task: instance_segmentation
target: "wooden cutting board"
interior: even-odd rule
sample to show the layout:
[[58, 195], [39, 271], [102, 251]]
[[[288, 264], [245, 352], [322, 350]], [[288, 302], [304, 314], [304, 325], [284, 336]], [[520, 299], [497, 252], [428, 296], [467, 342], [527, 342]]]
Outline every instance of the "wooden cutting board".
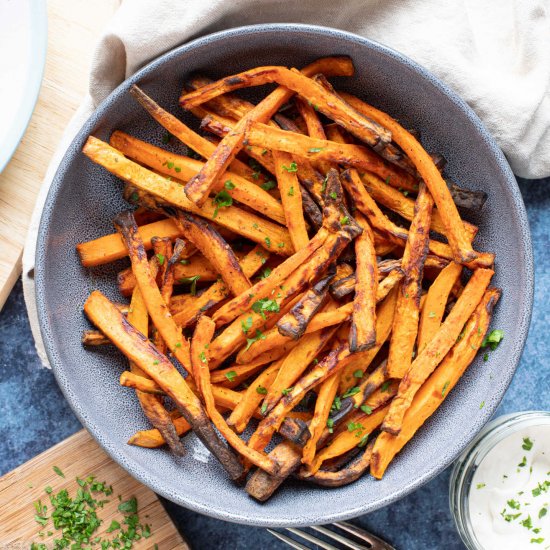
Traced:
[[94, 46], [103, 28], [119, 4], [119, 0], [48, 0], [48, 39], [46, 63], [40, 95], [28, 128], [12, 159], [0, 175], [0, 310], [4, 304], [21, 271], [21, 258], [26, 235], [37, 195], [51, 158], [67, 125], [87, 91], [89, 70]]
[[[43, 528], [34, 519], [34, 503], [40, 499], [44, 505], [48, 505], [48, 517], [51, 509], [49, 498], [43, 489], [51, 485], [54, 494], [63, 489], [68, 489], [70, 497], [74, 497], [77, 489], [76, 477], [83, 478], [93, 474], [98, 481], [112, 485], [114, 492], [110, 497], [97, 497], [111, 500], [97, 514], [104, 521], [94, 536], [103, 536], [114, 518], [121, 523], [122, 513], [117, 510], [119, 502], [118, 495], [125, 501], [133, 497], [137, 498], [140, 521], [151, 525], [151, 537], [134, 542], [134, 550], [150, 549], [167, 550], [190, 550], [172, 522], [156, 495], [149, 489], [131, 477], [111, 459], [106, 454], [86, 431], [82, 430], [0, 478], [0, 549], [5, 550], [21, 550], [30, 548], [31, 542], [44, 543], [50, 548], [55, 538], [60, 538], [60, 534], [41, 537], [37, 533], [53, 530], [51, 521]], [[55, 465], [64, 473], [64, 478], [54, 472]], [[115, 532], [106, 537], [112, 539]]]

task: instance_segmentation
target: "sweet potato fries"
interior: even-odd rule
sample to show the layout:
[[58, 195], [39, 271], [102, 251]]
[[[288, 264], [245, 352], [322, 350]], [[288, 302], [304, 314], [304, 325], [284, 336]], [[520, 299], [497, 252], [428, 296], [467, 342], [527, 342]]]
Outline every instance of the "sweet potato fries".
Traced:
[[[441, 156], [427, 152], [417, 138], [387, 114], [353, 96], [333, 90], [327, 76], [353, 77], [352, 60], [343, 56], [322, 58], [304, 68], [258, 67], [216, 81], [194, 74], [179, 95], [179, 106], [198, 118], [201, 134], [179, 119], [185, 113], [168, 113], [136, 85], [130, 90], [137, 107], [157, 122], [173, 147], [165, 149], [154, 135], [150, 143], [116, 130], [107, 143], [91, 135], [82, 150], [90, 160], [124, 181], [124, 197], [139, 210], [120, 212], [113, 221], [115, 232], [77, 245], [82, 266], [95, 267], [123, 259], [127, 265], [117, 265], [119, 291], [130, 303], [115, 303], [96, 289], [87, 297], [83, 309], [97, 330], [86, 330], [82, 342], [91, 349], [113, 343], [130, 361], [120, 376], [120, 385], [133, 389], [150, 426], [129, 436], [129, 444], [151, 448], [167, 445], [177, 456], [185, 453], [184, 433], [195, 432], [237, 484], [245, 481], [248, 494], [260, 501], [266, 501], [289, 475], [330, 488], [351, 483], [368, 471], [380, 479], [392, 461], [429, 416], [434, 414], [483, 345], [500, 291], [489, 286], [494, 273], [493, 254], [475, 251], [473, 243], [478, 227], [462, 219], [442, 174]], [[271, 83], [278, 86], [255, 105], [234, 94], [234, 90]], [[461, 198], [472, 193], [460, 189]]]

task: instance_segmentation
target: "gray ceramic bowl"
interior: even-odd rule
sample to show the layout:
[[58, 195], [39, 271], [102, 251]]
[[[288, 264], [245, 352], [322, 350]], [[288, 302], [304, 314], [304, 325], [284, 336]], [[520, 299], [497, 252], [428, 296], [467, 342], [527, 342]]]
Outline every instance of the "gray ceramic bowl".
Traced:
[[[469, 107], [433, 76], [398, 53], [354, 35], [331, 29], [297, 25], [267, 25], [235, 29], [198, 39], [159, 58], [116, 89], [85, 124], [66, 153], [47, 198], [40, 229], [36, 260], [37, 302], [45, 344], [57, 380], [79, 419], [111, 456], [136, 478], [168, 499], [199, 512], [234, 522], [265, 526], [301, 525], [342, 520], [374, 510], [411, 492], [444, 469], [463, 450], [494, 412], [515, 372], [527, 333], [532, 303], [533, 279], [532, 254], [527, 218], [516, 182], [502, 153]], [[118, 376], [125, 367], [125, 359], [112, 350], [85, 350], [80, 343], [81, 330], [90, 327], [81, 310], [89, 291], [98, 288], [114, 299], [118, 298], [114, 275], [126, 262], [90, 271], [80, 267], [74, 244], [114, 231], [111, 222], [116, 213], [128, 207], [121, 197], [121, 182], [80, 154], [82, 145], [90, 133], [106, 140], [115, 128], [160, 143], [163, 132], [130, 97], [127, 89], [136, 82], [163, 106], [182, 116], [176, 101], [186, 75], [198, 70], [216, 78], [259, 65], [276, 64], [301, 67], [321, 55], [346, 54], [353, 58], [357, 71], [356, 77], [335, 79], [337, 86], [361, 96], [420, 131], [429, 149], [443, 153], [449, 162], [448, 174], [463, 186], [486, 191], [490, 197], [482, 214], [470, 220], [480, 226], [477, 248], [497, 252], [497, 273], [493, 282], [505, 290], [492, 325], [505, 331], [504, 341], [485, 363], [479, 358], [472, 364], [455, 390], [390, 467], [382, 482], [366, 476], [352, 485], [335, 490], [288, 481], [268, 503], [259, 504], [229, 482], [221, 469], [193, 436], [186, 436], [187, 456], [178, 461], [165, 450], [147, 450], [125, 444], [130, 435], [148, 425], [130, 391], [118, 385]]]

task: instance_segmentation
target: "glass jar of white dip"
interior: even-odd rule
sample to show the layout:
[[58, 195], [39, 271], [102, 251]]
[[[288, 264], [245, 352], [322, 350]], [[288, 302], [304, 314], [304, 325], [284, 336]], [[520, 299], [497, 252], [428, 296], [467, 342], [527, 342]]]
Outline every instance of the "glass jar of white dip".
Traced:
[[450, 506], [457, 529], [468, 550], [499, 550], [550, 549], [550, 412], [532, 411], [501, 416], [488, 424], [475, 439], [456, 462], [451, 475], [450, 486]]

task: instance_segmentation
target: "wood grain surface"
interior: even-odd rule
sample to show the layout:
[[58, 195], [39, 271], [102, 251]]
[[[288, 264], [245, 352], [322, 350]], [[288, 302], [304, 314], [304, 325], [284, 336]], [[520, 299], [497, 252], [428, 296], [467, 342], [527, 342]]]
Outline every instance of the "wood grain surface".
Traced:
[[[114, 518], [122, 524], [123, 514], [118, 511], [119, 494], [124, 501], [136, 496], [140, 521], [151, 526], [151, 536], [134, 543], [133, 549], [189, 550], [189, 546], [185, 543], [155, 494], [128, 474], [111, 460], [87, 432], [82, 430], [0, 478], [0, 550], [18, 550], [29, 549], [32, 542], [43, 543], [49, 548], [53, 547], [52, 541], [61, 535], [53, 530], [51, 521], [43, 528], [34, 519], [35, 511], [33, 503], [41, 499], [43, 505], [48, 505], [48, 517], [51, 510], [49, 498], [43, 489], [51, 485], [54, 495], [62, 489], [67, 489], [70, 496], [74, 497], [78, 488], [76, 477], [83, 478], [93, 474], [98, 481], [113, 485], [114, 493], [109, 497], [97, 497], [111, 500], [97, 514], [103, 521], [95, 536], [103, 536]], [[54, 465], [60, 469], [65, 477], [60, 476], [53, 471]], [[115, 532], [107, 536], [108, 540], [114, 538]], [[49, 529], [55, 534], [47, 536]], [[39, 532], [45, 533], [44, 537], [39, 537]]]
[[38, 101], [28, 128], [13, 157], [0, 176], [0, 310], [4, 304], [21, 271], [21, 258], [26, 235], [37, 194], [49, 163], [65, 128], [87, 91], [89, 69], [94, 46], [104, 26], [119, 4], [118, 0], [48, 0], [48, 47], [44, 77]]

